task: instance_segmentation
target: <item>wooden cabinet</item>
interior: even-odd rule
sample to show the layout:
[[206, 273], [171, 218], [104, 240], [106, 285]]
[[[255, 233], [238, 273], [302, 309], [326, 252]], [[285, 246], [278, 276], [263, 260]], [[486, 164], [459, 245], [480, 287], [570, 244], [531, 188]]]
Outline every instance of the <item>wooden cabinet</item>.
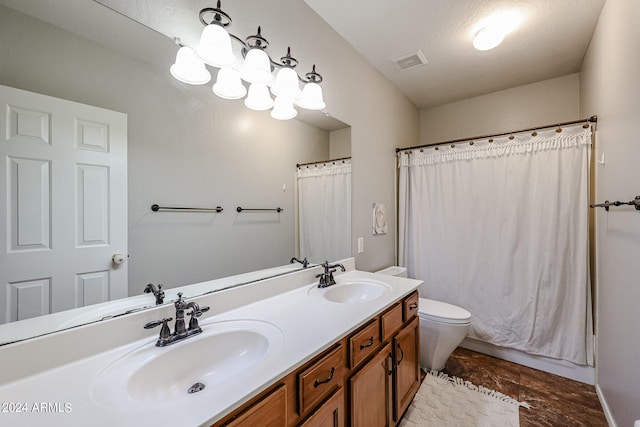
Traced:
[[394, 384], [394, 417], [397, 422], [411, 402], [420, 386], [421, 381], [419, 351], [419, 318], [414, 316], [414, 319], [406, 326], [393, 338], [394, 376], [393, 380]]
[[391, 345], [387, 344], [374, 358], [348, 380], [350, 419], [351, 427], [386, 427], [392, 425], [392, 369], [393, 363], [391, 353]]
[[298, 389], [298, 401], [299, 415], [302, 415], [315, 406], [335, 390], [343, 384], [343, 372], [345, 356], [342, 344], [338, 346], [312, 365], [300, 372], [297, 377]]
[[[395, 426], [413, 399], [421, 384], [419, 357], [419, 319], [417, 315], [418, 293], [413, 293], [380, 315], [381, 340], [387, 344], [380, 351], [348, 379], [347, 390], [351, 426]], [[366, 328], [356, 333], [352, 336], [359, 336]]]
[[299, 427], [343, 427], [345, 424], [345, 405], [343, 388], [340, 388], [304, 422]]
[[414, 292], [375, 317], [351, 334], [340, 339], [335, 345], [283, 378], [266, 391], [216, 423], [215, 426], [251, 427], [255, 426], [318, 427], [341, 427], [348, 425], [355, 427], [383, 427], [396, 425], [412, 400], [420, 385], [418, 295]]
[[403, 304], [398, 303], [381, 315], [381, 340], [384, 342], [390, 340], [393, 335], [403, 324]]
[[375, 353], [378, 348], [380, 331], [379, 322], [379, 318], [375, 318], [357, 332], [351, 335], [348, 340], [349, 344], [350, 362], [349, 367], [354, 368], [369, 356]]
[[272, 427], [280, 427], [286, 424], [286, 386], [282, 385], [277, 388], [255, 403], [254, 403], [246, 410], [231, 418], [231, 420], [223, 425], [227, 427], [253, 427], [257, 426]]
[[413, 317], [417, 316], [419, 307], [419, 296], [417, 292], [414, 293], [407, 297], [403, 301], [403, 320], [405, 323], [412, 319]]

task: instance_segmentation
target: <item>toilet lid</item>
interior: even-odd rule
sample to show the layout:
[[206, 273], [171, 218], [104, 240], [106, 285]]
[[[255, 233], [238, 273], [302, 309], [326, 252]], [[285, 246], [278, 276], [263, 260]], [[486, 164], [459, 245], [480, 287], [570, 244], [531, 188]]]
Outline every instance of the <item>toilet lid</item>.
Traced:
[[456, 324], [469, 323], [471, 319], [471, 313], [463, 308], [450, 304], [438, 301], [423, 298], [419, 298], [419, 317], [426, 320], [432, 320], [444, 323]]

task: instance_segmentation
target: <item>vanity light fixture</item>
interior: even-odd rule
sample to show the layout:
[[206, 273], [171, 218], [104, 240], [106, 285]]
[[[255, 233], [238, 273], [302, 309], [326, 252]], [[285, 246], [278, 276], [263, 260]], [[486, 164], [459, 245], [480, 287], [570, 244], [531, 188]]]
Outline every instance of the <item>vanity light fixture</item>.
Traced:
[[[226, 28], [232, 23], [231, 17], [221, 9], [221, 1], [217, 0], [217, 6], [202, 9], [199, 14], [199, 20], [205, 27], [202, 32], [198, 46], [194, 49], [181, 45], [179, 39], [175, 40], [180, 46], [175, 61], [170, 70], [172, 75], [182, 82], [195, 85], [206, 84], [212, 77], [204, 64], [219, 68], [213, 90], [216, 95], [226, 99], [239, 99], [247, 96], [244, 102], [248, 108], [256, 110], [267, 110], [272, 108], [271, 117], [281, 120], [291, 119], [297, 115], [294, 104], [306, 109], [320, 110], [326, 107], [320, 85], [322, 78], [313, 65], [312, 71], [302, 77], [295, 71], [298, 61], [291, 55], [291, 47], [279, 61], [273, 61], [265, 50], [270, 44], [262, 35], [260, 26], [256, 34], [248, 37], [244, 40], [228, 32]], [[232, 49], [232, 42], [240, 43], [243, 58], [237, 58]], [[276, 98], [275, 103], [269, 92], [269, 87]], [[277, 67], [278, 71], [274, 80], [273, 72]], [[242, 81], [249, 84], [248, 92]], [[300, 91], [300, 82], [304, 83], [304, 87]]]

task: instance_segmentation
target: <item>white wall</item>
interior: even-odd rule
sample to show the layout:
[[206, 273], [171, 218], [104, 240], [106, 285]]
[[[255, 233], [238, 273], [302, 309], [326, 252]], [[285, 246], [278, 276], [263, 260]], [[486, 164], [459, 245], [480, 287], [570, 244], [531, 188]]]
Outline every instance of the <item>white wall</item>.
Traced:
[[340, 158], [347, 157], [351, 156], [351, 127], [341, 129], [330, 132], [329, 139], [330, 149], [329, 147], [330, 154], [330, 158]]
[[425, 144], [497, 133], [506, 132], [565, 121], [579, 119], [579, 74], [572, 74], [566, 76], [513, 88], [459, 101], [427, 109], [420, 111], [420, 144]]
[[[596, 155], [605, 154], [606, 163], [596, 168], [596, 192], [598, 201], [630, 200], [640, 194], [640, 138], [638, 126], [640, 121], [640, 1], [608, 0], [605, 4], [581, 70], [581, 115], [598, 114]], [[640, 213], [631, 207], [611, 209], [608, 213], [602, 209], [598, 209], [596, 218], [597, 278], [597, 387], [612, 425], [631, 426], [635, 419], [640, 419], [640, 344], [638, 306], [640, 299]]]

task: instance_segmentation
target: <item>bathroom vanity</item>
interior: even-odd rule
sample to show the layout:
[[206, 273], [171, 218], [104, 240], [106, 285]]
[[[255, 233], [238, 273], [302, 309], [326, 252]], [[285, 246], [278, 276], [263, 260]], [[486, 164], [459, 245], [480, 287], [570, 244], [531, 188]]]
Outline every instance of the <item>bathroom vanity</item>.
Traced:
[[265, 425], [372, 425], [374, 419], [383, 425], [394, 425], [412, 400], [420, 384], [418, 319], [416, 289], [422, 281], [357, 271], [352, 258], [344, 262], [347, 272], [335, 274], [337, 284], [320, 290], [315, 277], [322, 269], [315, 267], [194, 298], [200, 307], [212, 307], [198, 319], [203, 332], [165, 347], [155, 347], [159, 329], [146, 330], [142, 327], [149, 322], [176, 316], [171, 304], [1, 347], [0, 355], [6, 367], [0, 375], [0, 401], [7, 407], [0, 415], [0, 424], [39, 425], [186, 425], [246, 426]]

